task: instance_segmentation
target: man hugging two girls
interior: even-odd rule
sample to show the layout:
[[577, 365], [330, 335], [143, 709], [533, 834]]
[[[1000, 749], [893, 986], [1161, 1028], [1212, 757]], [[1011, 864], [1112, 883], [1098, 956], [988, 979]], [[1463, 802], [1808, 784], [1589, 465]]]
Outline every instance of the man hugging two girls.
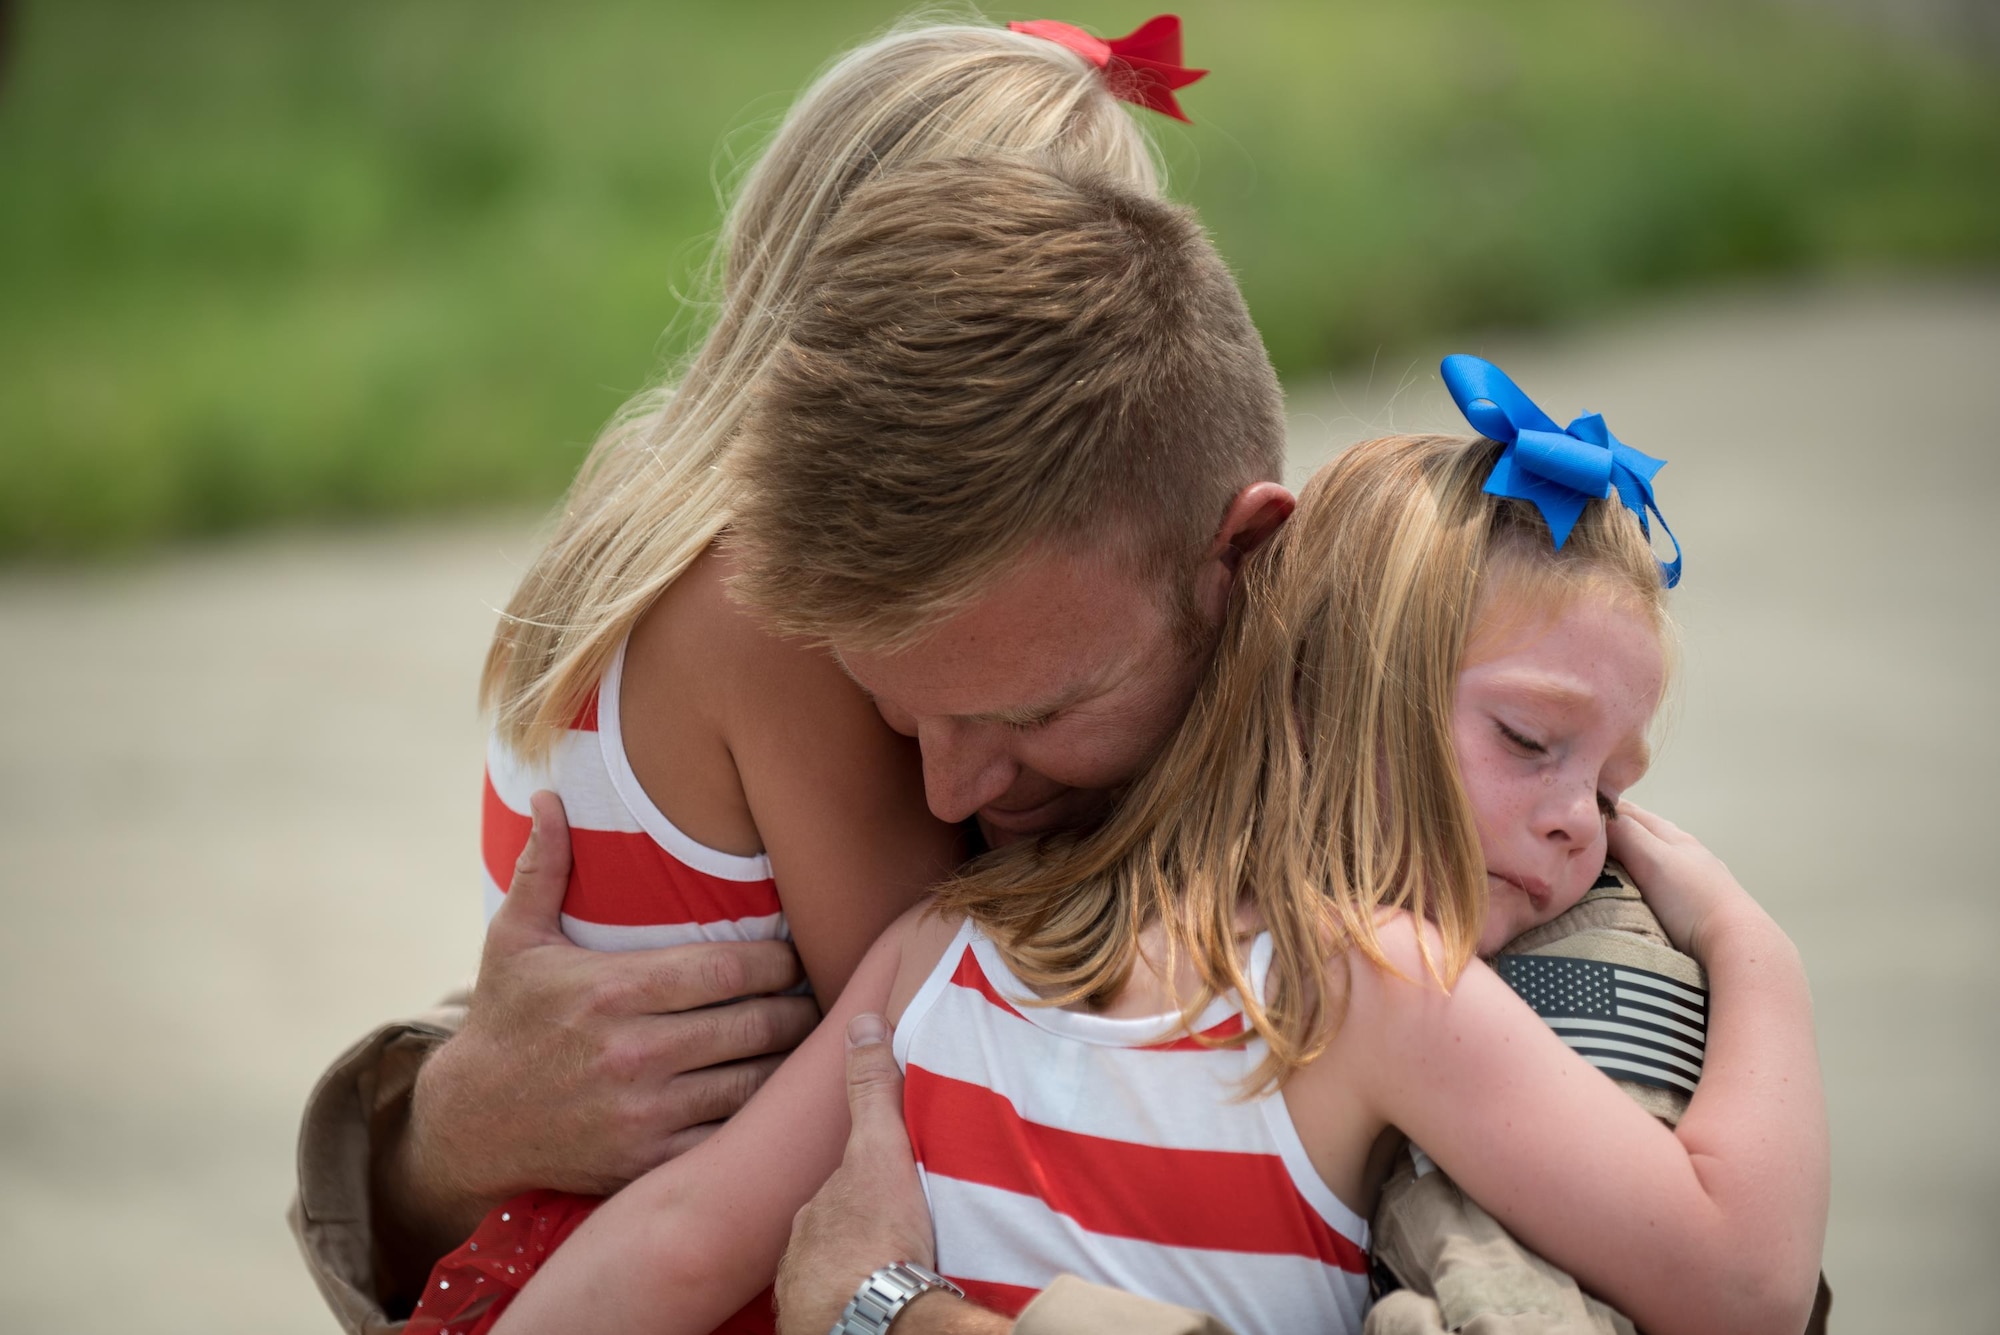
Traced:
[[[843, 1035], [855, 1015], [886, 1014], [907, 1076], [905, 1116], [936, 1230], [934, 1255], [880, 1256], [902, 1298], [841, 1312], [835, 1330], [984, 1330], [957, 1301], [901, 1302], [938, 1286], [1011, 1316], [1061, 1273], [1206, 1311], [1243, 1335], [1374, 1329], [1799, 1331], [1811, 1307], [1827, 1208], [1827, 1140], [1804, 972], [1793, 945], [1710, 853], [1622, 795], [1642, 776], [1669, 660], [1665, 578], [1645, 530], [1653, 468], [1589, 418], [1561, 429], [1485, 363], [1454, 362], [1447, 379], [1481, 436], [1395, 436], [1358, 445], [1314, 476], [1287, 522], [1280, 390], [1233, 281], [1188, 212], [1161, 200], [1148, 146], [1113, 94], [1173, 102], [1179, 37], [1154, 24], [1122, 48], [1060, 26], [915, 28], [838, 63], [797, 105], [732, 211], [719, 322], [676, 389], [643, 402], [601, 442], [496, 639], [487, 688], [498, 713], [486, 858], [497, 887], [527, 837], [528, 792], [554, 788], [578, 831], [565, 928], [600, 949], [759, 934], [793, 939], [827, 1018], [738, 1115], [600, 1205], [541, 1191], [503, 1204], [428, 1285], [412, 1330], [691, 1331], [770, 1328], [769, 1285], [797, 1212], [839, 1163], [846, 1134]], [[1658, 940], [1491, 968], [1481, 959], [1589, 899], [1598, 928], [1651, 930], [1630, 882], [1683, 958]], [[1503, 1224], [1525, 1249], [1467, 1282], [1453, 1241], [1504, 1242]], [[1591, 1066], [1686, 1094], [1654, 1116]], [[1370, 1248], [1407, 1290], [1370, 1311]], [[968, 818], [993, 850], [953, 872]], [[824, 1331], [846, 1292], [784, 1326]], [[561, 813], [540, 799], [535, 818], [552, 839]]]

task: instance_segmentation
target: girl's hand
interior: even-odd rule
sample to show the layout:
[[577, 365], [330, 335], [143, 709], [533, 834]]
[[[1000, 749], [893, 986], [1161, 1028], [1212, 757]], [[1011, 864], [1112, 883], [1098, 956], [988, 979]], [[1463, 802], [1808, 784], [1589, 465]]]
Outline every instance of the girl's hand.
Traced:
[[1628, 801], [1620, 801], [1616, 819], [1607, 825], [1609, 853], [1629, 871], [1672, 943], [1698, 960], [1705, 959], [1703, 947], [1717, 926], [1738, 912], [1763, 913], [1718, 857], [1673, 823]]

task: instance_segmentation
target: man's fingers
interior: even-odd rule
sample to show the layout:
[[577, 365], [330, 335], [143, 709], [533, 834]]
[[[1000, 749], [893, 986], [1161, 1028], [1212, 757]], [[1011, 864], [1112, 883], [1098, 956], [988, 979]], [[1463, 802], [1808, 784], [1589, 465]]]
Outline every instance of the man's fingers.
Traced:
[[908, 1157], [906, 1132], [903, 1117], [903, 1077], [892, 1053], [890, 1025], [879, 1015], [866, 1013], [855, 1016], [848, 1025], [847, 1076], [848, 1098], [853, 1128], [850, 1149], [857, 1143], [879, 1142], [904, 1146], [904, 1157]]
[[751, 942], [706, 942], [619, 953], [604, 972], [599, 1010], [621, 1015], [666, 1015], [712, 1007], [750, 997], [767, 996], [787, 992], [804, 980], [796, 952], [788, 942], [772, 940]]
[[502, 931], [522, 930], [542, 935], [560, 935], [560, 916], [571, 870], [571, 847], [565, 812], [559, 797], [551, 791], [537, 791], [529, 797], [532, 822], [529, 838], [517, 861], [507, 895], [495, 916], [494, 925], [506, 924]]
[[625, 1047], [630, 1071], [608, 1073], [633, 1080], [670, 1078], [677, 1081], [698, 1070], [773, 1055], [782, 1056], [798, 1046], [820, 1021], [817, 1006], [806, 997], [764, 997], [747, 999], [677, 1015], [644, 1017], [631, 1026], [635, 1041]]
[[724, 1122], [714, 1121], [686, 1128], [669, 1138], [661, 1162], [669, 1161], [693, 1149], [723, 1127]]
[[721, 1123], [740, 1110], [784, 1060], [784, 1054], [775, 1054], [682, 1073], [674, 1079], [668, 1091], [673, 1105], [674, 1122], [678, 1124]]

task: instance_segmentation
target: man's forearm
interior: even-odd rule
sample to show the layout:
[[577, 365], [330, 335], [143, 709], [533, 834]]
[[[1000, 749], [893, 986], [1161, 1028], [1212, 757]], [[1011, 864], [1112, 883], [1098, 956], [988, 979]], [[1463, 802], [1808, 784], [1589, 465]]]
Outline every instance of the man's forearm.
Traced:
[[[371, 1126], [370, 1199], [377, 1291], [388, 1311], [406, 1310], [420, 1293], [435, 1262], [469, 1236], [494, 1202], [463, 1189], [438, 1173], [435, 1156], [426, 1157], [416, 1123], [416, 1102], [424, 1079], [421, 1071], [411, 1095], [379, 1110]], [[435, 1062], [445, 1050], [440, 1048], [428, 1061]]]

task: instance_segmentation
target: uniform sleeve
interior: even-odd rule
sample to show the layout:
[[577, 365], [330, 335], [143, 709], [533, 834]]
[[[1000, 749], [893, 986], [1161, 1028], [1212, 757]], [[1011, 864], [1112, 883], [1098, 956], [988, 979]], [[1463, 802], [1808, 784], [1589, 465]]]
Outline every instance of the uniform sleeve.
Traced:
[[1374, 1305], [1364, 1325], [1364, 1335], [1441, 1335], [1445, 1332], [1485, 1335], [1529, 1331], [1542, 1335], [1636, 1335], [1630, 1321], [1584, 1292], [1571, 1277], [1514, 1239], [1497, 1220], [1460, 1192], [1443, 1172], [1417, 1173], [1409, 1155], [1403, 1155], [1381, 1191], [1369, 1238], [1374, 1260], [1405, 1287]]
[[1101, 1335], [1112, 1330], [1124, 1335], [1235, 1335], [1228, 1326], [1205, 1314], [1086, 1282], [1073, 1276], [1063, 1275], [1051, 1283], [1021, 1314], [1013, 1328], [1013, 1335]]
[[310, 1096], [302, 1118], [297, 1157], [298, 1182], [288, 1219], [308, 1268], [331, 1312], [347, 1335], [386, 1335], [403, 1330], [401, 1319], [391, 1319], [377, 1290], [370, 1192], [372, 1133], [386, 1113], [408, 1103], [418, 1070], [431, 1053], [464, 1023], [466, 994], [461, 991], [423, 1015], [382, 1026], [347, 1050], [321, 1077]]

